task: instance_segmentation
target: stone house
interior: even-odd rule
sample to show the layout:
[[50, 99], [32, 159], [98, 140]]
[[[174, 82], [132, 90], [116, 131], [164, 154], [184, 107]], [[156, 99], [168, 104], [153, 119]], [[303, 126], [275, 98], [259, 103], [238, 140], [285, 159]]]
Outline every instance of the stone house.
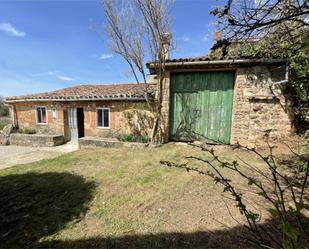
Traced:
[[[143, 84], [122, 84], [106, 85], [103, 84], [99, 85], [81, 85], [50, 92], [11, 97], [6, 98], [6, 103], [10, 106], [11, 114], [15, 125], [20, 129], [33, 129], [38, 133], [55, 135], [63, 135], [66, 141], [77, 139], [86, 136], [93, 136], [112, 137], [121, 134], [136, 134], [144, 136], [148, 135], [150, 131], [152, 121], [151, 114], [145, 100], [144, 95], [145, 89]], [[151, 95], [154, 87], [150, 87], [149, 94]]]
[[[282, 90], [282, 85], [287, 82], [288, 78], [286, 63], [279, 60], [228, 58], [213, 60], [206, 56], [204, 57], [171, 59], [166, 60], [166, 73], [163, 88], [163, 95], [161, 137], [163, 143], [171, 140], [182, 141], [200, 140], [215, 143], [232, 144], [238, 142], [245, 145], [252, 145], [262, 143], [265, 130], [272, 129], [272, 137], [277, 140], [288, 136], [292, 130], [292, 117], [290, 113], [289, 101]], [[144, 84], [121, 84], [117, 85], [83, 85], [46, 93], [6, 98], [6, 103], [10, 105], [12, 115], [19, 128], [32, 127], [41, 133], [63, 134], [66, 141], [85, 136], [113, 136], [118, 133], [149, 135], [152, 124], [152, 116], [144, 97]], [[150, 62], [147, 66], [150, 72], [149, 82], [155, 83], [156, 75], [155, 65]], [[155, 91], [154, 83], [149, 94], [153, 96]]]
[[[291, 134], [293, 117], [288, 96], [284, 91], [284, 85], [288, 80], [288, 69], [284, 61], [273, 59], [244, 59], [233, 56], [214, 60], [206, 56], [201, 57], [170, 59], [166, 60], [166, 74], [163, 86], [162, 129], [162, 141], [166, 142], [170, 140], [201, 140], [213, 143], [234, 144], [238, 142], [243, 145], [251, 146], [265, 144], [265, 131], [272, 130], [270, 134], [272, 140], [278, 140], [286, 138]], [[153, 81], [156, 77], [155, 64], [149, 63], [148, 65]]]

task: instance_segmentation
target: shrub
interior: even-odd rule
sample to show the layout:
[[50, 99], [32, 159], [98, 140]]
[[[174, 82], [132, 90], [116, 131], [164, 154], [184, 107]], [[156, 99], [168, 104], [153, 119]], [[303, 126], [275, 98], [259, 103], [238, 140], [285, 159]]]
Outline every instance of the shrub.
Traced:
[[122, 134], [118, 136], [118, 140], [124, 142], [134, 142], [147, 143], [149, 142], [149, 138], [144, 136], [138, 135], [126, 134]]
[[[244, 162], [242, 159], [238, 160], [229, 161], [222, 158], [217, 155], [214, 150], [206, 145], [191, 145], [199, 148], [204, 152], [211, 156], [210, 160], [200, 156], [186, 156], [187, 162], [182, 164], [177, 162], [161, 161], [161, 164], [170, 167], [180, 168], [190, 172], [194, 172], [204, 176], [212, 178], [215, 184], [221, 184], [223, 192], [229, 193], [239, 210], [240, 214], [244, 216], [246, 223], [244, 227], [246, 230], [239, 235], [247, 240], [258, 248], [287, 249], [292, 249], [309, 248], [309, 241], [308, 236], [309, 232], [308, 219], [305, 217], [309, 209], [308, 194], [309, 165], [308, 147], [305, 147], [304, 154], [298, 154], [290, 148], [293, 155], [285, 158], [278, 158], [273, 153], [275, 146], [271, 146], [269, 142], [269, 135], [270, 131], [266, 131], [265, 135], [269, 151], [268, 155], [263, 152], [263, 154], [254, 148], [245, 147], [239, 144], [233, 145], [234, 149], [240, 149], [247, 152], [260, 159], [266, 165], [265, 170], [262, 170], [251, 162]], [[235, 174], [241, 177], [247, 183], [247, 187], [239, 188], [228, 176], [227, 172]], [[254, 207], [250, 206], [244, 194], [246, 192], [255, 195], [262, 200], [254, 202]], [[262, 216], [266, 217], [266, 211], [270, 217], [266, 229], [262, 225]], [[207, 168], [203, 169], [189, 165], [197, 161], [204, 163]], [[260, 210], [256, 209], [260, 201], [269, 208]]]
[[4, 117], [0, 118], [0, 130], [2, 130], [7, 124], [11, 123], [11, 120], [8, 118], [2, 118]]
[[13, 131], [14, 133], [27, 134], [36, 134], [36, 130], [31, 128], [26, 128], [22, 129], [14, 129]]
[[24, 128], [23, 131], [24, 134], [36, 134], [36, 130], [31, 128]]

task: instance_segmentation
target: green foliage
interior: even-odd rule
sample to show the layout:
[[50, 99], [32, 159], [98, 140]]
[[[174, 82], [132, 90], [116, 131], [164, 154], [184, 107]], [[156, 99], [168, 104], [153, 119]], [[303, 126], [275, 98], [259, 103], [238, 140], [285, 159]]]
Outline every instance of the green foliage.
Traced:
[[2, 130], [7, 124], [11, 123], [11, 120], [9, 118], [3, 117], [1, 118], [0, 116], [0, 130]]
[[9, 109], [8, 107], [4, 105], [3, 97], [0, 96], [0, 117], [7, 116], [5, 117], [9, 116]]
[[36, 130], [32, 128], [26, 128], [22, 129], [18, 129], [14, 130], [14, 132], [22, 134], [36, 134]]
[[124, 142], [134, 142], [147, 143], [149, 142], [149, 138], [148, 138], [144, 136], [138, 135], [126, 134], [122, 134], [118, 136], [118, 140]]
[[297, 128], [303, 128], [301, 126], [304, 122], [306, 113], [309, 107], [309, 38], [308, 34], [309, 30], [308, 27], [299, 28], [294, 30], [293, 24], [288, 28], [287, 26], [279, 27], [268, 35], [256, 42], [252, 43], [248, 43], [238, 51], [241, 56], [250, 57], [276, 58], [286, 60], [289, 67], [289, 81], [285, 88], [285, 90], [293, 100], [294, 104], [294, 110], [296, 121]]

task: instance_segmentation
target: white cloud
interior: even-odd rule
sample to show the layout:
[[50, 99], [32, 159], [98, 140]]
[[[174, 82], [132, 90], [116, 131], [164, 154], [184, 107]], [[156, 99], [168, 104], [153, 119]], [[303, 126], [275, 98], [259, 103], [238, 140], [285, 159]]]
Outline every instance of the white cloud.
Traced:
[[187, 42], [191, 40], [191, 38], [189, 36], [185, 35], [182, 37], [181, 36], [181, 40], [185, 42]]
[[27, 34], [25, 32], [17, 30], [12, 24], [8, 23], [0, 23], [0, 31], [1, 31], [9, 35], [17, 37], [23, 37]]
[[29, 76], [36, 77], [47, 76], [52, 75], [56, 75], [60, 73], [57, 71], [46, 71], [48, 72], [36, 73], [32, 74]]
[[65, 81], [73, 81], [74, 79], [70, 77], [61, 75], [59, 75], [56, 77], [60, 80]]
[[209, 42], [210, 40], [210, 35], [207, 34], [203, 36], [202, 40], [205, 42]]
[[99, 59], [103, 59], [102, 60], [111, 58], [114, 56], [111, 54], [103, 54], [99, 56]]

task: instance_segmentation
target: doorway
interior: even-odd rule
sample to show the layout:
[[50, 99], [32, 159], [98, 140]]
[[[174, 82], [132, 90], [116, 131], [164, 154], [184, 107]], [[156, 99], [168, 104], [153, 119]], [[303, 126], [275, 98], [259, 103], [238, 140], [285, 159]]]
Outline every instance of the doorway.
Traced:
[[77, 122], [78, 134], [78, 138], [84, 137], [84, 113], [83, 108], [77, 108]]
[[78, 138], [85, 136], [84, 135], [84, 113], [83, 108], [68, 108], [67, 113], [67, 117], [68, 123], [67, 121], [68, 127], [68, 140], [74, 141], [79, 139]]

